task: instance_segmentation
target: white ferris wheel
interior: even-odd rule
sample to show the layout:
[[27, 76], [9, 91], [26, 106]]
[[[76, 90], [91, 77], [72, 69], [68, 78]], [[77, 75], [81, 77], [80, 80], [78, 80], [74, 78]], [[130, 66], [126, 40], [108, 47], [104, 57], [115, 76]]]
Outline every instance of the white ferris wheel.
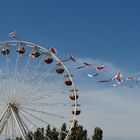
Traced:
[[[68, 70], [65, 64], [54, 53], [39, 45], [30, 42], [14, 40], [10, 40], [8, 41], [1, 41], [0, 44], [1, 51], [0, 58], [0, 138], [5, 139], [10, 139], [14, 140], [17, 137], [21, 136], [23, 140], [28, 140], [28, 133], [35, 130], [39, 127], [44, 127], [48, 125], [53, 128], [60, 132], [65, 134], [65, 140], [68, 140], [71, 134], [72, 130], [76, 127], [77, 117], [80, 113], [78, 101], [77, 102], [78, 96], [78, 89], [76, 89], [73, 80], [73, 76]], [[61, 129], [61, 125], [66, 122], [68, 124], [69, 122], [69, 128], [68, 132], [63, 132]], [[49, 140], [51, 139], [48, 136], [47, 138]]]

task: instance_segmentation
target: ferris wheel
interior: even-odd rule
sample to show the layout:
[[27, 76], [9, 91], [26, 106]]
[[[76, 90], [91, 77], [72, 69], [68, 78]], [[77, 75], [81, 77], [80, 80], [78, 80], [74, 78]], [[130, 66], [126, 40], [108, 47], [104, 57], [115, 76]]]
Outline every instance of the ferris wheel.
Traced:
[[[55, 50], [49, 50], [39, 45], [29, 42], [25, 41], [13, 40], [7, 41], [1, 41], [0, 44], [1, 51], [0, 58], [0, 138], [5, 139], [10, 139], [14, 140], [17, 137], [21, 136], [23, 140], [28, 140], [28, 133], [33, 132], [40, 127], [45, 127], [48, 125], [53, 128], [60, 132], [65, 134], [65, 140], [68, 140], [72, 132], [76, 128], [77, 117], [80, 113], [78, 99], [78, 89], [76, 89], [73, 80], [73, 76], [68, 70], [64, 62], [59, 59], [55, 54]], [[64, 132], [60, 129], [63, 122], [69, 124], [68, 132]], [[49, 140], [51, 139], [48, 136], [45, 137]]]

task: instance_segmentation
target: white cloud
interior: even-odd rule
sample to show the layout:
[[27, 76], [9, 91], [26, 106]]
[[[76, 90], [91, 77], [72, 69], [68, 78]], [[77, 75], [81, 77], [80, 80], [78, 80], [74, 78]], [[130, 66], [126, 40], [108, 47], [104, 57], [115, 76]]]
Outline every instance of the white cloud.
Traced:
[[140, 137], [139, 133], [140, 127], [140, 123], [139, 119], [140, 113], [140, 107], [139, 109], [140, 104], [139, 100], [138, 100], [140, 96], [139, 93], [139, 89], [131, 90], [127, 88], [114, 88], [98, 89], [94, 90], [94, 87], [93, 89], [85, 90], [83, 89], [80, 93], [80, 102], [82, 106], [81, 109], [82, 109], [82, 113], [79, 119], [80, 119], [82, 124], [88, 129], [89, 135], [90, 136], [91, 136], [93, 132], [92, 133], [93, 128], [97, 126], [102, 128], [104, 131], [104, 140], [108, 140], [109, 137], [118, 137], [123, 140], [126, 140], [127, 138], [131, 138], [134, 140]]

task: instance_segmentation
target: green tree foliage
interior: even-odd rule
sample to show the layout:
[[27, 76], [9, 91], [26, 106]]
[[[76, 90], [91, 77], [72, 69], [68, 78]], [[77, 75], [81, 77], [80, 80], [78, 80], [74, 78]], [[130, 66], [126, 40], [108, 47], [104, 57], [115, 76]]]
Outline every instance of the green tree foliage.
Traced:
[[28, 134], [28, 138], [29, 140], [33, 140], [34, 135], [32, 134], [34, 133], [30, 132]]
[[63, 125], [62, 123], [61, 131], [62, 131], [60, 134], [60, 140], [64, 140], [66, 136], [66, 134], [62, 132], [65, 132], [67, 133], [67, 129], [66, 124], [65, 122]]
[[59, 132], [58, 133], [54, 127], [51, 133], [51, 139], [54, 140], [58, 140]]
[[[68, 130], [67, 132], [67, 127], [65, 123], [63, 125], [62, 123], [61, 131], [63, 131], [63, 132], [59, 132], [54, 128], [52, 128], [48, 125], [46, 129], [46, 130], [43, 128], [38, 128], [34, 133], [30, 132], [29, 132], [28, 136], [29, 140], [64, 140], [66, 136], [65, 131], [67, 134]], [[84, 129], [83, 126], [77, 124], [75, 128], [73, 129], [72, 130], [72, 134], [69, 136], [69, 140], [91, 140], [88, 137], [87, 132], [88, 131]], [[94, 130], [94, 135], [92, 136], [92, 140], [102, 140], [103, 138], [103, 132], [101, 128], [96, 127]], [[22, 140], [22, 138], [18, 138], [15, 140]], [[9, 138], [8, 140], [10, 140]]]
[[[18, 138], [17, 136], [16, 140], [22, 140], [22, 138]], [[6, 139], [9, 140], [11, 139]]]
[[34, 140], [44, 140], [44, 128], [38, 128], [34, 133]]
[[49, 139], [54, 140], [59, 140], [59, 133], [54, 127], [52, 130], [48, 124], [46, 131], [44, 139], [47, 140], [51, 140]]
[[45, 136], [46, 138], [44, 139], [48, 140], [48, 138], [51, 138], [51, 130], [50, 125], [48, 125], [46, 131]]
[[101, 128], [97, 127], [94, 129], [94, 135], [92, 136], [92, 140], [102, 140], [103, 138], [103, 130]]
[[72, 133], [71, 137], [70, 135], [70, 140], [88, 140], [87, 134], [87, 130], [85, 130], [84, 131], [83, 126], [79, 125]]

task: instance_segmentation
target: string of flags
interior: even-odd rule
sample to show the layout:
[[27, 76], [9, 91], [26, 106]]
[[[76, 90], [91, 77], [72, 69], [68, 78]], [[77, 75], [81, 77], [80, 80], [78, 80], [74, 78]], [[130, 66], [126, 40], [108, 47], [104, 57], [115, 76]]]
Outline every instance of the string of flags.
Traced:
[[[117, 71], [114, 75], [114, 76], [108, 79], [105, 79], [97, 80], [97, 83], [102, 83], [106, 84], [107, 83], [111, 83], [112, 81], [112, 86], [115, 87], [118, 85], [123, 84], [121, 83], [127, 82], [134, 81], [137, 86], [140, 79], [140, 77], [131, 76], [125, 77], [123, 77], [120, 71], [121, 70], [117, 70]], [[94, 66], [94, 65], [88, 62], [84, 62], [80, 63], [80, 65], [75, 67], [74, 69], [77, 70], [89, 68], [94, 68], [94, 70], [93, 74], [89, 73], [86, 75], [90, 78], [94, 78], [98, 76], [102, 73], [107, 69], [107, 66], [103, 65]], [[67, 58], [61, 60], [62, 63], [69, 63], [67, 62], [71, 61], [75, 63], [79, 61], [71, 54], [69, 54]], [[11, 32], [8, 35], [8, 37], [15, 39], [18, 39], [17, 34], [17, 32], [15, 31]], [[54, 48], [51, 48], [49, 51], [49, 53], [51, 53], [55, 55], [59, 52]], [[131, 88], [133, 87], [131, 86], [130, 86]]]

